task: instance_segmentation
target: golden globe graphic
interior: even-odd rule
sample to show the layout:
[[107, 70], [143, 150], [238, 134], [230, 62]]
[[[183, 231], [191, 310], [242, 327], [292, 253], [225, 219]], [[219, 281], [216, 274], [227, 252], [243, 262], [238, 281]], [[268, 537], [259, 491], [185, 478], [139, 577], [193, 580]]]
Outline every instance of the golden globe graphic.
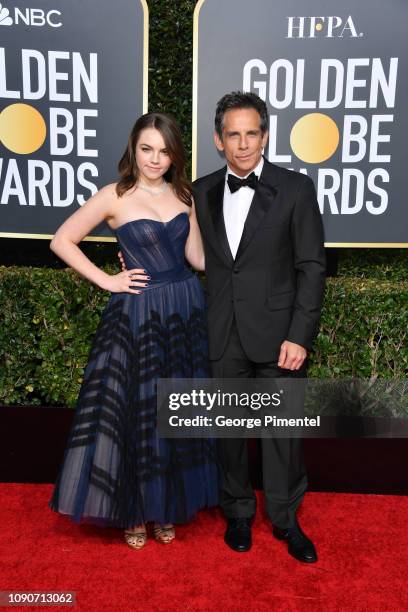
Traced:
[[383, 4], [378, 0], [345, 0], [340, 4], [334, 0], [310, 0], [306, 5], [299, 0], [254, 0], [250, 3], [245, 0], [198, 0], [194, 20], [193, 88], [193, 179], [220, 168], [223, 161], [214, 149], [212, 138], [215, 104], [226, 92], [240, 90], [257, 94], [267, 104], [269, 136], [263, 155], [271, 162], [308, 175], [313, 179], [324, 224], [326, 246], [408, 246], [408, 216], [404, 170], [406, 154], [404, 136], [408, 131], [408, 114], [404, 108], [408, 88], [408, 62], [405, 32], [397, 25], [408, 21], [408, 3], [390, 0], [393, 20], [384, 20]]
[[[118, 17], [117, 7], [109, 0], [90, 0], [84, 4], [66, 1], [39, 3], [29, 0], [18, 0], [14, 3], [0, 3], [0, 77], [0, 236], [10, 237], [49, 238], [54, 234], [59, 225], [102, 186], [117, 179], [117, 163], [123, 152], [130, 128], [138, 116], [147, 110], [147, 36], [148, 14], [145, 0], [126, 3], [121, 7], [120, 18], [121, 28], [108, 37], [101, 36], [101, 32], [109, 30]], [[112, 233], [106, 224], [102, 224], [86, 239], [113, 241]]]
[[290, 146], [297, 157], [304, 162], [315, 164], [325, 161], [331, 157], [338, 147], [340, 135], [336, 123], [327, 115], [320, 113], [312, 113], [303, 116], [296, 122], [291, 131], [290, 138]]
[[41, 114], [32, 106], [27, 104], [17, 103], [4, 108], [0, 115], [0, 142], [10, 151], [14, 153], [25, 155], [33, 153], [39, 149], [43, 144], [45, 140], [47, 130], [45, 121]]

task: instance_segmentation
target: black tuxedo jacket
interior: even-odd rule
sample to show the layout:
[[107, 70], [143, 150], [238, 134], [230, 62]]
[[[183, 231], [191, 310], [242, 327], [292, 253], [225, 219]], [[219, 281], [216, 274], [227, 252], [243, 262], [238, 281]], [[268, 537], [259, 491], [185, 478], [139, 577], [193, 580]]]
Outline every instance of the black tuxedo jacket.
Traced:
[[205, 251], [210, 359], [215, 360], [222, 356], [234, 316], [245, 353], [254, 362], [277, 361], [282, 341], [289, 340], [310, 349], [317, 331], [325, 283], [325, 259], [322, 221], [312, 180], [305, 175], [276, 166], [265, 159], [263, 169], [251, 205], [235, 260], [230, 252], [223, 216], [223, 201], [226, 167], [193, 182], [193, 191], [198, 221], [202, 233]]

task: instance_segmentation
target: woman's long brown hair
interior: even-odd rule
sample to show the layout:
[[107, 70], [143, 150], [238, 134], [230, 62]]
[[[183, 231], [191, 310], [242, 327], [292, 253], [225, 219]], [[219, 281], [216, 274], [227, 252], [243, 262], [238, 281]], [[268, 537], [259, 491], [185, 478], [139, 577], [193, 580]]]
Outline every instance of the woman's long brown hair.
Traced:
[[168, 153], [172, 163], [169, 169], [164, 176], [164, 179], [171, 184], [177, 197], [186, 205], [191, 206], [191, 186], [187, 179], [185, 169], [185, 153], [180, 130], [176, 122], [170, 115], [163, 113], [152, 112], [143, 115], [136, 121], [129, 136], [127, 148], [119, 162], [118, 167], [120, 179], [116, 186], [116, 193], [120, 197], [137, 183], [139, 176], [139, 171], [136, 162], [135, 156], [136, 146], [142, 131], [147, 128], [154, 128], [158, 130], [162, 136]]

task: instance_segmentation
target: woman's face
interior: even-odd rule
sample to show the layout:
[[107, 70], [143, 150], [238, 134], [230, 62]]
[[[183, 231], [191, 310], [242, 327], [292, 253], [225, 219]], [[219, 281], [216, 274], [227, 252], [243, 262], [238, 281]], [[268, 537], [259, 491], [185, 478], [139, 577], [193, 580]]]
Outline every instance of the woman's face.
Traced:
[[169, 169], [172, 163], [163, 138], [160, 132], [154, 128], [147, 128], [141, 131], [138, 141], [136, 145], [135, 157], [141, 180], [148, 183], [157, 183], [161, 184], [163, 180], [163, 176]]

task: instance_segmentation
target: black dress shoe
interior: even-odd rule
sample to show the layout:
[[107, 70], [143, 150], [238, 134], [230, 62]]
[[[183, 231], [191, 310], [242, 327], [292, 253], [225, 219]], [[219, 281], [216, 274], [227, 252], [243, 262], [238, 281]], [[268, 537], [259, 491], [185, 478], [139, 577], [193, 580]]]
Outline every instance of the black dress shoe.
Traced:
[[224, 538], [225, 543], [233, 550], [237, 552], [244, 552], [249, 551], [252, 545], [251, 528], [251, 518], [232, 518], [227, 520], [227, 527]]
[[298, 523], [294, 527], [283, 529], [273, 526], [273, 534], [275, 538], [286, 541], [288, 545], [288, 553], [298, 560], [307, 563], [313, 563], [317, 561], [317, 555], [315, 547], [313, 543], [302, 531]]

